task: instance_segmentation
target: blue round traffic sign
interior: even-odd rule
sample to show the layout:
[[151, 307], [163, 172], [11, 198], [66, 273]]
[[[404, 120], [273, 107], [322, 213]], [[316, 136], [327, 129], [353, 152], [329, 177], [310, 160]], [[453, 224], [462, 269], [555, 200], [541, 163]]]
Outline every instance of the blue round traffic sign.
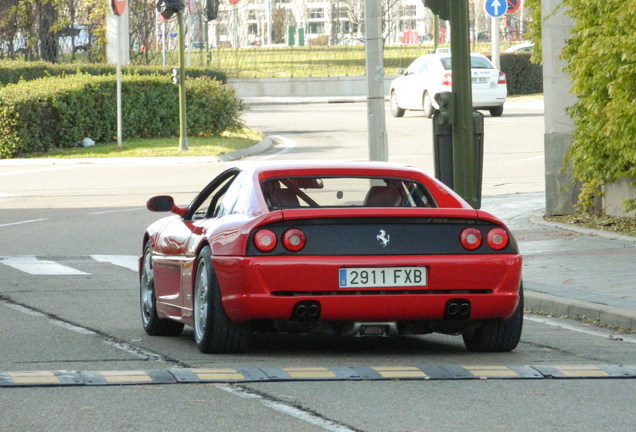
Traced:
[[506, 12], [508, 8], [508, 4], [506, 0], [485, 0], [484, 7], [485, 11], [489, 16], [497, 18], [503, 16]]

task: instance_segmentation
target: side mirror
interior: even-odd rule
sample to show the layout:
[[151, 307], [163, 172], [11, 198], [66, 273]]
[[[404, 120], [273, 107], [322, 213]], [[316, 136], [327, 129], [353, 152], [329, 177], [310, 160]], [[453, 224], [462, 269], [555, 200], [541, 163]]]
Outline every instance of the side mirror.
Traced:
[[185, 215], [185, 210], [174, 205], [174, 199], [170, 196], [156, 196], [149, 199], [146, 204], [147, 209], [153, 212], [171, 212], [181, 216]]
[[405, 71], [403, 68], [401, 68], [396, 71], [396, 75], [404, 75]]

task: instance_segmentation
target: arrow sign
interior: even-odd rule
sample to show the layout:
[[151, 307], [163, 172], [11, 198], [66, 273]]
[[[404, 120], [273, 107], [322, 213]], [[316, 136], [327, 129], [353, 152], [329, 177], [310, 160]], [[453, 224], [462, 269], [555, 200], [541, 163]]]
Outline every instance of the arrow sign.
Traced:
[[502, 16], [506, 13], [507, 9], [507, 4], [506, 0], [486, 0], [484, 4], [485, 13], [492, 17], [497, 18]]

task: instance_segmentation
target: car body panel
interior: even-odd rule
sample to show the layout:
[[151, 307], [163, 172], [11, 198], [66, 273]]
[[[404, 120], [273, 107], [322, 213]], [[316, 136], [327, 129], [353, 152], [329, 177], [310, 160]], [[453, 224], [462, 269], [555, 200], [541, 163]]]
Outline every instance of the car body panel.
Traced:
[[[226, 314], [234, 323], [256, 320], [290, 320], [294, 305], [303, 300], [317, 300], [323, 309], [320, 318], [323, 322], [442, 320], [445, 302], [453, 298], [467, 299], [472, 303], [471, 320], [510, 317], [519, 303], [522, 262], [514, 237], [500, 220], [486, 212], [473, 209], [459, 196], [440, 182], [407, 165], [376, 162], [335, 162], [331, 161], [289, 162], [239, 163], [218, 176], [185, 208], [173, 208], [179, 215], [169, 216], [149, 225], [144, 238], [151, 246], [158, 316], [193, 325], [193, 292], [198, 254], [208, 245], [212, 252], [212, 263]], [[271, 208], [260, 186], [267, 181], [303, 177], [330, 179], [335, 176], [382, 179], [389, 184], [398, 179], [423, 185], [432, 196], [431, 207], [367, 207], [363, 206]], [[426, 267], [426, 285], [417, 287], [381, 287], [339, 288], [339, 270], [359, 267], [387, 268]], [[509, 239], [504, 249], [494, 250], [484, 244], [472, 252], [460, 247], [460, 233], [467, 227], [476, 228], [484, 238], [494, 228], [505, 230]], [[281, 244], [283, 233], [291, 228], [304, 230], [307, 242], [304, 248], [296, 252], [287, 251]], [[267, 229], [275, 233], [279, 242], [270, 252], [262, 252], [255, 247], [255, 233], [260, 229]], [[307, 193], [326, 193], [324, 189], [305, 189]]]
[[[423, 110], [422, 100], [425, 93], [429, 94], [435, 108], [439, 108], [434, 97], [437, 93], [451, 91], [453, 86], [442, 84], [444, 75], [451, 73], [450, 60], [450, 54], [429, 54], [418, 57], [407, 69], [403, 75], [395, 79], [391, 85], [391, 91], [397, 94], [399, 108], [413, 110]], [[473, 108], [494, 108], [504, 105], [507, 95], [507, 84], [499, 84], [499, 72], [486, 57], [480, 54], [471, 54], [471, 72]]]

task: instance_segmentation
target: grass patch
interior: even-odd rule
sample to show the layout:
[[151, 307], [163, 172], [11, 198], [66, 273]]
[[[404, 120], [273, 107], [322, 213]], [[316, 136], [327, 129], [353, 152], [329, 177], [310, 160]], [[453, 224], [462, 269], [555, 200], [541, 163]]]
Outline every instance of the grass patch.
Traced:
[[616, 233], [629, 236], [636, 237], [636, 218], [622, 217], [615, 217], [599, 214], [581, 213], [581, 214], [557, 216], [545, 216], [544, 219], [548, 221], [567, 224]]
[[44, 153], [34, 153], [20, 156], [24, 158], [100, 158], [123, 157], [161, 157], [184, 156], [214, 156], [253, 146], [264, 138], [261, 133], [247, 128], [237, 132], [223, 132], [220, 136], [202, 137], [188, 137], [188, 151], [179, 151], [179, 137], [129, 140], [122, 143], [122, 147], [118, 147], [116, 142], [106, 143], [98, 143], [90, 147], [79, 147], [59, 149], [53, 149]]

